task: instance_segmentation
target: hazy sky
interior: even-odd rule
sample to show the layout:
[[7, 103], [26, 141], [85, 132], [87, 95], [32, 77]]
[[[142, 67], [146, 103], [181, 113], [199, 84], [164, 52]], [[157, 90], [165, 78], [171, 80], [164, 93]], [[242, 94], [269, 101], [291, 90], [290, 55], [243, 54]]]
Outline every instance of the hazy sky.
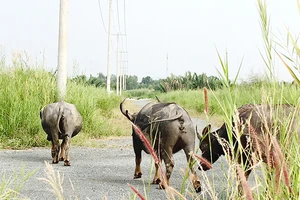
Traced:
[[[195, 0], [113, 0], [113, 7], [112, 34], [119, 32], [128, 36], [120, 38], [119, 49], [126, 53], [122, 53], [124, 66], [128, 68], [127, 73], [141, 77], [150, 76], [155, 79], [165, 78], [166, 74], [183, 75], [188, 71], [218, 76], [216, 68], [222, 70], [217, 55], [217, 49], [223, 58], [228, 51], [230, 74], [233, 79], [242, 59], [243, 63], [240, 78], [245, 79], [259, 73], [263, 73], [266, 69], [259, 51], [264, 52], [264, 48], [262, 39], [256, 0], [215, 0], [211, 1]], [[30, 63], [43, 62], [43, 55], [45, 66], [49, 69], [56, 69], [57, 61], [59, 0], [10, 0], [0, 2], [0, 44], [5, 50], [6, 58], [10, 61], [12, 53], [25, 51], [30, 57]], [[101, 17], [98, 0], [69, 0], [69, 75], [94, 74], [101, 72], [106, 75], [107, 69], [107, 55], [108, 37], [106, 31], [108, 27], [108, 0], [100, 0], [103, 22]], [[298, 13], [296, 0], [268, 0], [268, 11], [271, 18], [271, 31], [278, 37], [278, 41], [284, 44], [288, 27], [293, 35], [298, 35], [300, 31], [300, 13]], [[117, 37], [112, 35], [111, 73], [116, 74], [116, 63]], [[280, 79], [291, 80], [290, 76], [280, 61], [275, 63], [275, 67]], [[168, 71], [165, 69], [168, 64]]]

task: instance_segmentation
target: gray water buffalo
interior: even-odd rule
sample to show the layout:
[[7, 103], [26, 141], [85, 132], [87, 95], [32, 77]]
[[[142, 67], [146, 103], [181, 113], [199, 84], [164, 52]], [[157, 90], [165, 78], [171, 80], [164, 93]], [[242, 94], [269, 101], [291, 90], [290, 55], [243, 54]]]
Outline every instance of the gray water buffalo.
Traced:
[[[279, 160], [280, 163], [276, 163], [276, 159], [279, 157], [274, 146], [282, 135], [285, 137], [290, 134], [298, 134], [300, 138], [299, 115], [299, 111], [295, 107], [288, 105], [276, 105], [272, 106], [268, 105], [248, 104], [237, 109], [236, 117], [233, 121], [229, 131], [228, 127], [225, 123], [221, 126], [222, 127], [210, 133], [211, 125], [209, 125], [203, 129], [202, 136], [198, 133], [198, 138], [200, 141], [200, 148], [202, 152], [202, 157], [213, 163], [218, 160], [218, 158], [226, 153], [232, 158], [236, 158], [238, 164], [243, 164], [245, 167], [244, 175], [247, 181], [249, 175], [251, 172], [251, 167], [257, 160], [261, 160], [266, 163], [270, 167], [280, 167], [285, 160]], [[201, 163], [201, 167], [199, 169], [207, 170], [209, 169], [205, 163]], [[283, 127], [289, 127], [289, 133], [283, 133]], [[229, 143], [233, 144], [234, 149], [231, 149]], [[239, 184], [239, 190], [241, 190], [241, 184]]]
[[[81, 131], [82, 127], [82, 118], [80, 114], [76, 108], [75, 105], [67, 103], [63, 101], [58, 102], [50, 104], [42, 108], [40, 112], [40, 116], [41, 122], [43, 129], [47, 134], [47, 140], [52, 142], [52, 152], [51, 150], [53, 160], [52, 163], [57, 163], [60, 161], [64, 161], [64, 166], [70, 166], [69, 151], [71, 138], [77, 135]], [[63, 140], [60, 147], [59, 139]], [[58, 157], [60, 151], [60, 157]]]
[[[195, 131], [192, 120], [186, 111], [181, 107], [175, 103], [168, 103], [156, 102], [158, 103], [151, 102], [147, 104], [137, 113], [131, 114], [123, 108], [123, 104], [126, 99], [124, 99], [120, 104], [120, 109], [122, 113], [126, 117], [141, 130], [144, 136], [153, 147], [160, 161], [163, 160], [166, 167], [166, 184], [169, 185], [169, 180], [172, 173], [175, 162], [174, 161], [173, 154], [183, 149], [185, 153], [191, 171], [193, 175], [193, 185], [197, 193], [201, 191], [201, 187], [200, 182], [194, 169], [193, 168], [194, 159], [190, 153], [195, 151]], [[140, 165], [142, 160], [141, 154], [142, 150], [149, 154], [149, 150], [145, 147], [144, 143], [137, 134], [135, 129], [133, 126], [132, 138], [133, 136], [133, 146], [135, 154], [135, 159], [136, 165], [134, 175], [134, 179], [141, 178], [142, 174]], [[164, 183], [161, 182], [161, 177], [158, 163], [155, 164], [156, 170], [153, 182], [155, 184], [160, 184], [161, 189], [165, 187]]]

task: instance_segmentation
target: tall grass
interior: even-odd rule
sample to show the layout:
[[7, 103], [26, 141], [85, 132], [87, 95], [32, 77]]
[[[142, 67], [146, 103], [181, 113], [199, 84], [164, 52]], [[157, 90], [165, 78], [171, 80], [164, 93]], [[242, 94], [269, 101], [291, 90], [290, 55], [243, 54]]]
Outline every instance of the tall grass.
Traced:
[[[289, 124], [294, 120], [298, 121], [299, 106], [299, 96], [298, 92], [292, 96], [294, 96], [294, 100], [293, 105], [297, 106], [295, 112], [290, 114], [289, 118], [284, 124], [283, 130], [281, 133], [279, 144], [277, 142], [275, 138], [272, 142], [275, 150], [275, 155], [274, 159], [276, 171], [276, 175], [274, 178], [269, 170], [263, 171], [272, 178], [270, 181], [265, 184], [269, 187], [268, 194], [269, 196], [273, 196], [277, 199], [293, 199], [300, 198], [300, 190], [299, 173], [294, 174], [294, 170], [299, 172], [300, 168], [299, 162], [300, 162], [299, 156], [300, 151], [299, 144], [300, 136], [298, 131], [292, 132]], [[294, 80], [299, 86], [299, 79], [297, 76], [277, 52], [273, 44], [273, 39], [269, 36], [273, 33], [270, 30], [270, 21], [267, 12], [267, 7], [266, 2], [262, 0], [258, 0], [259, 11], [260, 15], [262, 32], [264, 40], [267, 58], [264, 59], [266, 67], [269, 69], [270, 78], [277, 80], [273, 75], [272, 57], [275, 52], [290, 73]], [[279, 103], [284, 103], [285, 97], [284, 99], [283, 91], [287, 91], [285, 87], [278, 88], [274, 86], [270, 89], [272, 95], [268, 103], [273, 104], [279, 99]], [[294, 65], [294, 69], [299, 69], [298, 62], [300, 54], [298, 50], [299, 49], [297, 44], [289, 31], [288, 30], [288, 35], [293, 44], [293, 48], [292, 52], [296, 52], [296, 57], [290, 58], [286, 56]], [[274, 95], [274, 91], [279, 89], [283, 95]], [[284, 119], [275, 119], [282, 122]], [[284, 181], [278, 181], [283, 177]], [[289, 49], [285, 50], [289, 52]]]
[[[36, 146], [44, 146], [49, 144], [40, 123], [39, 112], [42, 107], [46, 105], [57, 101], [56, 78], [55, 74], [48, 72], [41, 67], [31, 66], [23, 61], [25, 59], [17, 58], [10, 67], [4, 61], [0, 63], [0, 94], [0, 148], [22, 148]], [[78, 135], [79, 140], [75, 139], [81, 143], [84, 142], [83, 138], [96, 138], [114, 135], [122, 135], [130, 133], [130, 128], [126, 133], [122, 123], [116, 123], [115, 120], [120, 120], [118, 116], [119, 112], [118, 107], [121, 97], [113, 94], [108, 96], [104, 89], [91, 86], [85, 86], [69, 80], [67, 86], [67, 93], [64, 101], [75, 104], [81, 114], [82, 114], [84, 122], [82, 133]], [[114, 122], [118, 126], [111, 126]]]
[[[224, 113], [220, 105], [225, 106], [228, 104], [234, 104], [238, 107], [245, 104], [252, 103], [260, 103], [264, 101], [268, 101], [272, 100], [268, 96], [273, 95], [271, 96], [277, 97], [273, 99], [274, 103], [281, 103], [296, 104], [298, 100], [299, 88], [296, 86], [291, 84], [275, 83], [274, 87], [270, 83], [264, 82], [260, 84], [251, 83], [247, 84], [240, 84], [232, 89], [232, 90], [225, 88], [214, 91], [208, 90], [209, 106], [209, 112], [211, 116], [217, 115], [221, 117]], [[202, 115], [205, 109], [205, 103], [204, 99], [203, 90], [191, 90], [189, 91], [175, 91], [164, 94], [158, 94], [159, 98], [164, 102], [168, 102], [173, 101], [181, 105], [190, 111], [191, 115], [196, 116]]]
[[[297, 44], [297, 39], [293, 38], [289, 31], [287, 36], [292, 43], [292, 53], [284, 54], [277, 52], [275, 48], [270, 26], [270, 19], [267, 12], [267, 5], [265, 1], [258, 0], [258, 11], [260, 18], [262, 37], [265, 47], [261, 54], [266, 70], [265, 78], [256, 82], [239, 84], [233, 88], [228, 77], [228, 72], [230, 68], [226, 51], [226, 56], [223, 61], [218, 51], [217, 52], [222, 71], [219, 71], [220, 78], [225, 87], [214, 91], [208, 91], [209, 105], [210, 103], [208, 123], [212, 121], [215, 126], [225, 122], [230, 128], [232, 123], [232, 117], [235, 116], [235, 110], [242, 105], [250, 103], [265, 104], [273, 105], [276, 104], [293, 104], [297, 109], [297, 113], [299, 113], [299, 87], [300, 83], [299, 78], [300, 66], [299, 68], [300, 49]], [[243, 171], [245, 167], [237, 165], [236, 159], [226, 155], [229, 164], [229, 168], [221, 172], [226, 174], [227, 180], [226, 193], [221, 199], [299, 199], [300, 191], [300, 177], [299, 173], [300, 169], [300, 159], [298, 155], [300, 153], [298, 132], [291, 132], [289, 126], [290, 120], [298, 120], [298, 116], [293, 116], [292, 115], [287, 119], [276, 118], [275, 121], [280, 121], [283, 125], [279, 143], [275, 140], [270, 141], [270, 145], [274, 148], [274, 169], [267, 166], [260, 161], [254, 164], [252, 169], [254, 174], [255, 186], [249, 187], [243, 176]], [[163, 102], [174, 101], [191, 111], [193, 116], [205, 112], [205, 99], [202, 91], [177, 91], [164, 94], [158, 95]], [[274, 72], [274, 56], [278, 56], [295, 81], [299, 85], [278, 82], [277, 78]], [[210, 183], [206, 177], [205, 173], [202, 173], [203, 177], [202, 185], [206, 185], [208, 196], [212, 199], [220, 198], [216, 192], [213, 183]], [[242, 195], [237, 192], [237, 178], [241, 179], [244, 192]], [[213, 117], [214, 115], [221, 116], [221, 119], [217, 124]], [[232, 150], [234, 147], [231, 138], [229, 144]], [[284, 50], [288, 52], [289, 48]], [[238, 150], [243, 152], [243, 149]]]
[[[228, 185], [225, 199], [234, 199], [238, 198], [247, 199], [298, 199], [300, 194], [300, 190], [299, 173], [300, 167], [299, 163], [300, 159], [298, 155], [300, 154], [298, 130], [297, 126], [297, 132], [291, 132], [289, 125], [291, 120], [298, 120], [298, 116], [292, 115], [287, 119], [278, 118], [274, 112], [275, 121], [282, 123], [279, 145], [273, 137], [275, 130], [268, 130], [266, 134], [271, 135], [271, 140], [264, 141], [270, 149], [274, 152], [274, 157], [266, 159], [274, 159], [272, 164], [275, 169], [271, 168], [259, 162], [251, 169], [260, 173], [254, 173], [255, 184], [254, 188], [250, 188], [243, 174], [245, 167], [243, 163], [240, 167], [237, 163], [237, 158], [230, 150], [236, 149], [233, 142], [232, 133], [228, 134], [229, 142], [229, 152], [226, 156], [229, 165], [229, 169], [226, 173], [228, 178]], [[247, 103], [260, 103], [272, 105], [277, 104], [293, 104], [297, 110], [295, 114], [299, 114], [299, 89], [290, 84], [279, 84], [274, 73], [274, 65], [273, 61], [274, 51], [273, 41], [271, 37], [270, 24], [265, 1], [258, 0], [258, 10], [260, 17], [263, 40], [265, 45], [265, 54], [261, 53], [264, 62], [267, 70], [266, 81], [262, 82], [258, 87], [249, 87], [246, 85], [240, 87], [232, 88], [227, 84], [222, 90], [209, 93], [210, 99], [210, 105], [214, 105], [219, 110], [209, 109], [216, 113], [220, 113], [224, 121], [228, 127], [232, 127], [232, 119], [235, 119], [235, 125], [238, 119], [235, 114], [237, 107]], [[229, 69], [227, 62], [220, 59], [220, 63], [224, 74], [220, 77], [224, 83], [228, 83], [227, 77], [227, 73]], [[241, 180], [244, 194], [238, 194], [236, 185], [238, 185], [237, 179]], [[243, 152], [245, 150], [239, 147], [237, 151]], [[242, 134], [238, 132], [237, 135]], [[179, 95], [182, 97], [185, 95]]]
[[44, 140], [39, 135], [40, 130], [39, 111], [46, 102], [50, 102], [54, 100], [55, 96], [55, 83], [47, 73], [40, 70], [26, 69], [22, 67], [18, 68], [5, 68], [1, 67], [1, 74], [0, 83], [2, 87], [0, 89], [1, 96], [0, 97], [0, 117], [1, 141], [7, 141], [6, 145], [11, 147], [20, 146], [34, 146], [45, 145]]

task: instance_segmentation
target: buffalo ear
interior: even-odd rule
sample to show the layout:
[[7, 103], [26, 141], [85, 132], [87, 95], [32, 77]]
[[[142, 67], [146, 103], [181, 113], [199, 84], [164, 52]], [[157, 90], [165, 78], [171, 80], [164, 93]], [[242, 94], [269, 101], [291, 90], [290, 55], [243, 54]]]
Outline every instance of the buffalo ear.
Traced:
[[202, 140], [201, 139], [203, 140], [208, 139], [207, 135], [209, 134], [211, 129], [211, 125], [209, 123], [209, 125], [205, 127], [202, 131], [202, 138], [198, 140]]
[[211, 125], [209, 123], [209, 125], [205, 127], [202, 131], [202, 136], [206, 135], [207, 134], [208, 134], [211, 129]]

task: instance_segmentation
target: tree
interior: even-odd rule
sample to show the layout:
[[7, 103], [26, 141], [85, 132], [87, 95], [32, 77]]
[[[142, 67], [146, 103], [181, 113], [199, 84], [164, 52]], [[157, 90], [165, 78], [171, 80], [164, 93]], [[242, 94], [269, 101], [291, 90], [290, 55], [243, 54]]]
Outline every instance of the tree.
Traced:
[[98, 74], [97, 79], [99, 79], [100, 82], [103, 83], [104, 86], [106, 82], [106, 76], [102, 73], [98, 73], [97, 76]]
[[77, 76], [71, 79], [73, 81], [77, 83], [86, 84], [87, 82], [87, 77], [84, 75], [80, 75], [78, 76]]
[[134, 75], [133, 76], [129, 75], [130, 76], [126, 75], [126, 89], [128, 90], [137, 89], [138, 87], [138, 77]]
[[143, 77], [141, 83], [139, 84], [139, 88], [146, 88], [150, 89], [154, 86], [152, 86], [153, 81], [151, 77], [149, 76], [145, 77]]
[[113, 74], [111, 74], [111, 80], [110, 87], [111, 89], [116, 90], [117, 80], [117, 76]]
[[89, 80], [87, 82], [88, 84], [93, 85], [96, 87], [104, 87], [106, 82], [106, 78], [102, 73], [98, 73], [98, 75], [99, 76], [95, 77], [91, 75], [90, 76]]
[[142, 84], [146, 86], [148, 86], [152, 84], [153, 83], [153, 79], [149, 76], [145, 76], [147, 77], [143, 77], [141, 83]]

